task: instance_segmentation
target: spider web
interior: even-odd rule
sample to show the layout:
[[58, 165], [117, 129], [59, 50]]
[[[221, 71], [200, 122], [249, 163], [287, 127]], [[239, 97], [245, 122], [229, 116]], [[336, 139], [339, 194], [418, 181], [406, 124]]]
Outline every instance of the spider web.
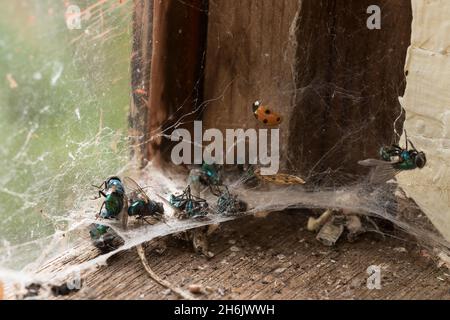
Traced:
[[[368, 184], [366, 178], [357, 176], [338, 166], [331, 168], [323, 167], [322, 163], [338, 154], [342, 146], [358, 141], [375, 118], [376, 114], [360, 125], [339, 129], [346, 133], [316, 161], [305, 178], [308, 183], [304, 186], [270, 186], [260, 189], [249, 188], [244, 185], [244, 173], [228, 180], [230, 191], [237, 194], [250, 205], [247, 213], [236, 216], [210, 215], [208, 220], [178, 220], [169, 214], [168, 224], [145, 225], [122, 230], [116, 222], [102, 222], [115, 230], [125, 242], [116, 250], [104, 255], [96, 255], [80, 263], [75, 257], [84, 254], [78, 250], [90, 246], [86, 228], [93, 222], [102, 200], [91, 201], [96, 192], [90, 184], [99, 184], [111, 175], [131, 175], [148, 190], [150, 198], [162, 197], [168, 200], [169, 194], [184, 190], [187, 176], [175, 170], [164, 172], [150, 164], [139, 174], [130, 158], [127, 116], [130, 102], [130, 74], [132, 1], [76, 1], [83, 13], [80, 30], [69, 30], [63, 20], [68, 1], [30, 0], [4, 4], [0, 17], [0, 73], [6, 76], [0, 91], [0, 154], [0, 278], [25, 283], [33, 281], [49, 282], [62, 281], [75, 271], [85, 274], [100, 265], [106, 264], [110, 256], [156, 238], [206, 225], [221, 223], [259, 212], [304, 209], [339, 209], [347, 212], [386, 219], [413, 236], [421, 245], [447, 252], [450, 246], [420, 215], [420, 209], [412, 202], [404, 201], [403, 216], [398, 213], [398, 190], [395, 183], [375, 186]], [[286, 97], [312, 90], [326, 105], [328, 97], [338, 94], [356, 104], [365, 102], [370, 96], [343, 88], [333, 83], [308, 84], [300, 87], [292, 78], [284, 82], [275, 76], [268, 80], [279, 82], [280, 92]], [[204, 101], [197, 109], [204, 112], [215, 107], [214, 103], [222, 101], [233, 88], [245, 79], [238, 77], [221, 83], [220, 94]], [[190, 123], [188, 114], [180, 116], [175, 123], [151, 138], [170, 137], [170, 130]], [[61, 256], [72, 256], [74, 262], [55, 273], [49, 267]], [[292, 174], [299, 174], [294, 169], [289, 170], [292, 159], [287, 159], [283, 169]], [[214, 204], [217, 199], [207, 193], [201, 193], [209, 202]], [[264, 92], [266, 80], [260, 80], [259, 87]]]

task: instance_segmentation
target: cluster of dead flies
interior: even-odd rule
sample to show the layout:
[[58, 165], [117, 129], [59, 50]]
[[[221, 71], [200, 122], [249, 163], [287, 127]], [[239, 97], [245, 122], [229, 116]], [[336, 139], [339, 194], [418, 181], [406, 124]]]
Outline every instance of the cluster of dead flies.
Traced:
[[[191, 170], [189, 176], [189, 185], [179, 194], [171, 194], [169, 200], [160, 198], [174, 209], [176, 217], [180, 219], [207, 219], [207, 214], [235, 215], [244, 213], [247, 209], [247, 203], [241, 200], [235, 195], [230, 192], [227, 186], [223, 185], [220, 176], [220, 165], [203, 163], [200, 168]], [[142, 187], [130, 177], [121, 178], [114, 176], [109, 178], [99, 186], [94, 186], [99, 189], [97, 199], [103, 196], [104, 200], [96, 218], [121, 220], [122, 227], [126, 228], [130, 217], [134, 217], [139, 221], [151, 224], [160, 221], [166, 223], [163, 203], [150, 199]], [[108, 252], [116, 248], [121, 244], [119, 238], [112, 228], [96, 222], [90, 226], [90, 236], [93, 244], [103, 252]], [[211, 209], [207, 201], [199, 196], [194, 190], [199, 190], [199, 186], [208, 187], [217, 198], [217, 205], [215, 210]]]

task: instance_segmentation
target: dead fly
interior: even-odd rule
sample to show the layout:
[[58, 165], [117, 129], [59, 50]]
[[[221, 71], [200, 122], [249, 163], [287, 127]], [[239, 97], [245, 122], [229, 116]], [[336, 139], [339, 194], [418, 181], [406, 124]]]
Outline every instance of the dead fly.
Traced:
[[203, 217], [207, 215], [209, 211], [208, 208], [208, 204], [205, 199], [192, 195], [190, 185], [188, 185], [186, 189], [179, 195], [171, 194], [169, 202], [174, 208], [178, 209], [181, 213], [179, 217], [182, 218], [192, 218]]
[[130, 217], [135, 217], [139, 220], [144, 221], [151, 223], [146, 218], [152, 218], [159, 221], [164, 221], [164, 208], [162, 203], [151, 200], [140, 186], [133, 179], [129, 177], [124, 177], [124, 184], [126, 188], [129, 203], [127, 212]]
[[199, 178], [201, 183], [208, 186], [213, 185], [220, 185], [222, 184], [220, 174], [220, 166], [216, 164], [211, 164], [203, 163], [201, 167], [201, 174]]
[[[426, 157], [425, 153], [416, 149], [413, 143], [409, 140], [405, 131], [406, 146], [403, 148], [395, 144], [391, 146], [383, 146], [379, 151], [380, 159], [368, 159], [360, 161], [357, 163], [364, 166], [374, 167], [370, 177], [370, 183], [383, 183], [395, 177], [399, 172], [407, 170], [413, 170], [417, 168], [422, 169], [426, 163]], [[411, 149], [408, 148], [410, 144]]]
[[[105, 199], [96, 217], [96, 218], [113, 219], [118, 219], [122, 222], [122, 226], [125, 228], [127, 224], [128, 217], [127, 210], [128, 205], [124, 187], [120, 178], [115, 176], [109, 178], [99, 186], [92, 185], [99, 189], [97, 198], [104, 197]], [[100, 224], [92, 224], [89, 229], [90, 238], [94, 246], [104, 253], [114, 250], [120, 245], [121, 238], [110, 227]]]
[[102, 197], [106, 198], [105, 199], [97, 215], [97, 219], [100, 217], [106, 219], [118, 219], [122, 222], [122, 226], [125, 228], [127, 224], [128, 215], [127, 212], [128, 203], [127, 202], [127, 198], [125, 194], [125, 189], [119, 177], [114, 176], [109, 178], [105, 181], [99, 186], [92, 185], [98, 189], [98, 195], [95, 199]]
[[208, 187], [213, 194], [218, 187], [223, 184], [221, 179], [220, 172], [221, 167], [220, 165], [203, 163], [200, 168], [191, 169], [189, 173], [188, 182], [192, 187], [193, 191], [197, 190], [200, 186], [204, 186]]
[[230, 194], [228, 187], [225, 186], [221, 192], [214, 195], [218, 196], [217, 203], [217, 210], [219, 214], [228, 215], [226, 216], [236, 215], [242, 213], [246, 211], [248, 206], [247, 203], [239, 199], [237, 195]]

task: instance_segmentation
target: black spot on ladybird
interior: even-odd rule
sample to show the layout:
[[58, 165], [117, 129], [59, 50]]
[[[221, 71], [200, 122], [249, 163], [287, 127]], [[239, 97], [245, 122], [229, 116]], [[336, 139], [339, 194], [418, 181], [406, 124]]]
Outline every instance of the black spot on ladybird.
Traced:
[[270, 114], [272, 112], [268, 109], [266, 109], [265, 112], [266, 114]]
[[281, 122], [279, 121], [281, 120], [279, 116], [277, 119], [277, 122]]
[[263, 123], [267, 124], [268, 120], [266, 118], [265, 120], [264, 118]]

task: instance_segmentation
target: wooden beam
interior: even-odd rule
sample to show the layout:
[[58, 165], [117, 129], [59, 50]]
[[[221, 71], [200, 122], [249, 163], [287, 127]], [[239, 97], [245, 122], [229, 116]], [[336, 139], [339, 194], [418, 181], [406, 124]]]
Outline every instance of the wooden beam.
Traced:
[[[305, 175], [325, 183], [344, 184], [354, 180], [354, 173], [368, 173], [356, 164], [358, 160], [378, 156], [378, 151], [381, 145], [396, 142], [398, 138], [393, 135], [394, 121], [400, 114], [400, 105], [398, 99], [405, 87], [405, 76], [403, 70], [411, 34], [411, 1], [367, 0], [322, 0], [320, 1], [303, 1], [300, 15], [297, 22], [296, 83], [295, 104], [292, 109], [287, 143], [289, 147], [288, 157], [291, 165], [301, 171]], [[366, 23], [369, 16], [366, 12], [368, 7], [375, 4], [381, 8], [381, 30], [369, 30]], [[401, 132], [401, 118], [396, 129]], [[325, 171], [327, 175], [315, 175]]]
[[203, 0], [188, 0], [184, 1], [170, 0], [140, 1], [136, 0], [135, 17], [134, 41], [136, 49], [133, 53], [135, 64], [133, 64], [133, 78], [135, 71], [143, 75], [146, 91], [144, 96], [133, 95], [134, 106], [131, 113], [131, 125], [133, 133], [141, 134], [137, 140], [139, 146], [134, 148], [137, 156], [143, 166], [149, 160], [158, 160], [166, 158], [171, 142], [163, 137], [170, 134], [172, 127], [190, 127], [193, 121], [198, 115], [195, 110], [202, 99], [202, 71], [204, 56], [207, 14], [207, 3]]
[[[294, 34], [291, 26], [295, 26], [295, 21], [299, 8], [299, 1], [287, 0], [250, 0], [242, 1], [230, 0], [226, 1], [216, 0], [210, 0], [205, 83], [205, 97], [204, 128], [218, 128], [222, 130], [240, 128], [266, 128], [263, 124], [256, 121], [252, 113], [252, 103], [258, 100], [284, 115], [284, 119], [280, 127], [280, 142], [286, 141], [289, 119], [289, 111], [292, 107], [295, 88], [295, 42], [289, 41]], [[281, 153], [286, 153], [285, 146], [282, 142]]]
[[[256, 122], [252, 114], [251, 105], [256, 99], [281, 113], [284, 119], [280, 126], [281, 168], [297, 172], [303, 177], [323, 183], [348, 183], [361, 171], [356, 164], [358, 160], [376, 156], [380, 145], [394, 142], [393, 124], [400, 111], [398, 97], [403, 92], [405, 79], [403, 69], [411, 31], [411, 1], [369, 0], [262, 0], [230, 1], [210, 0], [205, 85], [205, 101], [209, 101], [204, 114], [204, 128], [263, 128], [262, 124]], [[366, 22], [368, 5], [378, 4], [381, 8], [382, 30], [368, 30]], [[323, 181], [323, 176], [328, 176], [331, 180]], [[397, 129], [401, 131], [401, 118]]]
[[[404, 242], [388, 236], [384, 241], [379, 237], [365, 235], [362, 240], [354, 243], [340, 241], [337, 248], [327, 248], [315, 239], [316, 234], [298, 227], [307, 224], [304, 214], [273, 214], [264, 219], [252, 218], [235, 220], [222, 225], [220, 233], [214, 233], [210, 240], [210, 245], [216, 256], [208, 261], [203, 257], [194, 253], [189, 245], [180, 245], [180, 240], [167, 240], [167, 249], [161, 254], [157, 253], [157, 243], [149, 243], [146, 252], [150, 265], [157, 274], [174, 284], [184, 284], [185, 288], [192, 284], [200, 284], [205, 288], [210, 287], [214, 289], [206, 294], [198, 295], [199, 299], [219, 300], [236, 299], [319, 299], [323, 298], [340, 299], [435, 299], [448, 298], [448, 283], [437, 280], [444, 272], [424, 256], [423, 250], [415, 245], [413, 240]], [[176, 299], [175, 294], [168, 294], [155, 282], [149, 279], [135, 250], [128, 250], [108, 260], [108, 267], [102, 267], [83, 278], [83, 285], [91, 290], [83, 289], [68, 296], [62, 296], [57, 299]], [[77, 264], [99, 253], [90, 244], [50, 263], [43, 271], [57, 273], [74, 259], [75, 253], [80, 253]], [[368, 265], [389, 265], [383, 273], [383, 290], [369, 290], [366, 286]], [[240, 251], [235, 255], [230, 255], [230, 241], [236, 241]], [[405, 247], [408, 253], [402, 253], [393, 248]], [[276, 255], [287, 257], [280, 260]]]
[[138, 160], [141, 166], [145, 166], [148, 152], [148, 143], [150, 139], [150, 110], [149, 101], [151, 66], [151, 58], [153, 46], [153, 1], [141, 0], [134, 0], [132, 49], [131, 64], [131, 74], [132, 98], [129, 116], [130, 137], [132, 149], [132, 157]]

